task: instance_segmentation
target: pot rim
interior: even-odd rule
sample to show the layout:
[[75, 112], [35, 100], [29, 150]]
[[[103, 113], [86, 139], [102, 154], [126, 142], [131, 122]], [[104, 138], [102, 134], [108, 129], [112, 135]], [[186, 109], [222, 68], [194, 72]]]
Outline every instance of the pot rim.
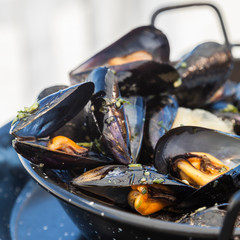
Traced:
[[[161, 233], [170, 233], [174, 235], [189, 237], [194, 237], [211, 238], [215, 237], [215, 238], [219, 235], [221, 228], [219, 227], [208, 227], [194, 226], [187, 224], [171, 222], [155, 219], [116, 209], [112, 207], [101, 204], [87, 199], [82, 196], [72, 193], [61, 187], [57, 185], [49, 178], [45, 178], [42, 175], [41, 168], [37, 166], [33, 166], [29, 161], [22, 157], [23, 156], [18, 155], [20, 160], [22, 164], [25, 169], [37, 183], [47, 191], [59, 199], [75, 207], [79, 208], [92, 214], [98, 215], [108, 219], [113, 220], [142, 229], [147, 229], [151, 228], [151, 230]], [[236, 228], [234, 232], [234, 236], [240, 236], [240, 228]]]

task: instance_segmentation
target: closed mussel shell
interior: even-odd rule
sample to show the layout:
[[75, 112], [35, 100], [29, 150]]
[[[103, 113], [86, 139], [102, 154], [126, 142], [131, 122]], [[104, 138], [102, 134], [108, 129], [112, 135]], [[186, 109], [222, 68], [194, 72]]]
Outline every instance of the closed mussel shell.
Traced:
[[194, 191], [195, 189], [178, 181], [169, 179], [166, 175], [160, 174], [153, 168], [146, 167], [140, 164], [132, 164], [128, 166], [122, 165], [112, 165], [101, 167], [96, 168], [86, 172], [73, 180], [72, 183], [76, 186], [106, 198], [118, 204], [127, 204], [127, 195], [131, 189], [131, 186], [138, 185], [153, 185], [155, 184], [166, 191], [167, 188], [169, 193], [173, 196], [174, 200], [172, 201], [177, 202]]
[[233, 65], [232, 60], [231, 52], [228, 46], [219, 44], [214, 42], [207, 42], [197, 46], [190, 52], [184, 56], [182, 58], [175, 66], [179, 73], [182, 83], [176, 90], [176, 94], [180, 105], [188, 107], [201, 107], [205, 105], [219, 88], [219, 87], [225, 83], [231, 73]]

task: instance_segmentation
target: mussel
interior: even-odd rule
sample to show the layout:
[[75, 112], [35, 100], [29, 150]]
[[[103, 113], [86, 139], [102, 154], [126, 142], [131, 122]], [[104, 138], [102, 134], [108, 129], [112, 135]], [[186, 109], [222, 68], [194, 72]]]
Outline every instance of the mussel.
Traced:
[[162, 137], [165, 133], [171, 129], [173, 123], [177, 113], [178, 109], [178, 104], [176, 99], [173, 95], [161, 94], [159, 95], [150, 97], [147, 101], [146, 121], [144, 129], [143, 147], [142, 148], [140, 162], [144, 164], [148, 164], [153, 162], [154, 151], [156, 144], [160, 137]]
[[171, 130], [162, 137], [158, 142], [155, 151], [155, 165], [160, 174], [168, 174], [174, 179], [184, 179], [184, 183], [191, 185], [196, 188], [196, 191], [181, 202], [177, 207], [187, 210], [193, 209], [204, 206], [210, 206], [216, 203], [222, 203], [228, 200], [231, 195], [240, 187], [238, 180], [240, 176], [239, 172], [240, 170], [239, 162], [240, 156], [240, 140], [237, 136], [213, 130], [197, 127], [188, 126], [184, 127], [179, 127]]
[[89, 76], [88, 81], [94, 83], [95, 87], [94, 93], [91, 99], [91, 103], [89, 107], [89, 112], [90, 128], [95, 122], [96, 126], [93, 134], [99, 134], [98, 136], [102, 145], [106, 148], [106, 150], [112, 154], [116, 160], [122, 163], [127, 164], [131, 163], [132, 161], [130, 145], [130, 140], [129, 125], [126, 116], [123, 104], [124, 104], [124, 100], [122, 99], [114, 73], [106, 67], [101, 67], [94, 70]]
[[169, 44], [165, 35], [157, 29], [151, 26], [144, 26], [133, 30], [105, 49], [101, 51], [74, 70], [70, 73], [71, 83], [74, 84], [85, 81], [90, 73], [95, 69], [101, 66], [106, 66], [111, 69], [116, 73], [117, 79], [122, 96], [129, 97], [135, 95], [142, 96], [146, 96], [163, 92], [173, 91], [175, 85], [179, 78], [179, 75], [175, 68], [169, 64]]
[[157, 62], [169, 62], [169, 44], [166, 36], [159, 30], [154, 27], [150, 26], [142, 26], [144, 27], [139, 27], [131, 31], [115, 42], [95, 55], [75, 69], [70, 74], [71, 81], [75, 81], [80, 82], [84, 81], [89, 73], [89, 71], [101, 66], [121, 65], [125, 63], [133, 62], [141, 60], [153, 60]]
[[112, 201], [115, 204], [123, 206], [127, 206], [127, 202], [137, 211], [143, 215], [148, 215], [156, 212], [167, 206], [176, 204], [182, 199], [192, 193], [195, 189], [190, 186], [181, 183], [181, 182], [169, 179], [166, 175], [159, 174], [155, 169], [139, 164], [131, 164], [127, 166], [121, 165], [112, 165], [96, 168], [86, 172], [73, 180], [72, 183], [76, 186]]
[[180, 105], [188, 107], [202, 107], [209, 102], [211, 98], [218, 89], [226, 82], [228, 78], [231, 73], [233, 67], [233, 63], [230, 48], [226, 45], [221, 45], [217, 43], [213, 42], [207, 42], [197, 46], [190, 52], [184, 56], [182, 58], [175, 66], [179, 73], [182, 81], [182, 83], [176, 90], [176, 95], [178, 99]]
[[[80, 147], [68, 139], [67, 142], [67, 148], [71, 151], [62, 151], [62, 148], [57, 147], [53, 149], [50, 148], [49, 143], [49, 139], [57, 130], [79, 113], [81, 109], [85, 106], [92, 96], [94, 89], [94, 84], [89, 82], [69, 87], [49, 95], [41, 99], [31, 107], [19, 112], [19, 113], [11, 128], [10, 133], [16, 137], [13, 142], [13, 146], [17, 152], [35, 164], [41, 164], [51, 168], [64, 168], [77, 167], [85, 168], [89, 166], [94, 167], [99, 165], [112, 163], [113, 159], [107, 157], [97, 153], [92, 152], [86, 148]], [[66, 140], [65, 136], [60, 138]]]
[[170, 95], [160, 95], [160, 96], [150, 99], [147, 104], [148, 109], [147, 114], [147, 124], [145, 137], [149, 139], [145, 140], [150, 143], [152, 148], [152, 152], [155, 149], [157, 142], [164, 134], [170, 130], [175, 119], [178, 109], [178, 103], [175, 97]]

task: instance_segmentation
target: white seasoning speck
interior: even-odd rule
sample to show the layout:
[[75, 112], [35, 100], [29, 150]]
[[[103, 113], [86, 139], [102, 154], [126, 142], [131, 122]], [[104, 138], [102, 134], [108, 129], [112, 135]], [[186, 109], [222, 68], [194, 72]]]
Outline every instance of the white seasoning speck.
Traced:
[[27, 192], [26, 195], [27, 199], [28, 198], [31, 196], [31, 192]]
[[44, 226], [43, 229], [44, 231], [48, 230], [48, 226]]

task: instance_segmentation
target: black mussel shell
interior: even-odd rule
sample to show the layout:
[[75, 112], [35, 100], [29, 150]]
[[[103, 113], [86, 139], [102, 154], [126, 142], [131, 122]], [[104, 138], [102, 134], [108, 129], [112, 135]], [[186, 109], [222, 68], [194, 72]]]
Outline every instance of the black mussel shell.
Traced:
[[21, 119], [18, 119], [12, 126], [10, 132], [12, 135], [23, 138], [32, 137], [37, 138], [41, 138], [46, 137], [50, 135], [62, 126], [76, 115], [86, 104], [90, 99], [94, 90], [94, 84], [90, 82], [76, 85], [54, 93], [40, 100], [38, 109], [33, 113], [31, 115]]
[[161, 63], [153, 61], [138, 61], [130, 63], [111, 67], [116, 73], [119, 86], [122, 96], [128, 96], [137, 95], [142, 96], [157, 95], [163, 93], [174, 91], [175, 85], [179, 78], [179, 75], [175, 68], [170, 65], [166, 63]]
[[31, 162], [37, 165], [44, 166], [48, 168], [57, 169], [70, 169], [76, 167], [84, 169], [88, 169], [103, 165], [112, 164], [114, 160], [101, 154], [95, 152], [89, 151], [85, 153], [81, 154], [68, 154], [64, 152], [56, 150], [54, 151], [46, 147], [48, 141], [46, 140], [32, 142], [30, 141], [23, 141], [15, 139], [13, 142], [13, 146], [16, 151], [25, 158]]
[[147, 131], [149, 131], [145, 134], [148, 136], [148, 140], [147, 140], [150, 144], [152, 148], [152, 152], [154, 150], [159, 139], [161, 137], [167, 132], [171, 129], [172, 126], [176, 116], [178, 108], [178, 103], [175, 97], [171, 95], [163, 95], [152, 99], [147, 103], [148, 110], [147, 111]]
[[60, 90], [62, 90], [67, 88], [70, 86], [64, 85], [56, 85], [46, 88], [40, 92], [37, 98], [37, 102], [38, 101], [48, 96], [49, 95], [59, 91]]
[[169, 62], [169, 44], [167, 39], [165, 35], [161, 31], [157, 29], [152, 26], [144, 26], [135, 29], [131, 31], [115, 42], [103, 50], [98, 53], [82, 64], [70, 73], [70, 76], [73, 81], [83, 82], [88, 74], [82, 73], [100, 66], [106, 66], [109, 60], [115, 57], [122, 57], [137, 51], [143, 50], [150, 54], [154, 61], [163, 62]]
[[148, 100], [147, 103], [146, 121], [144, 131], [143, 143], [143, 147], [141, 153], [140, 161], [144, 164], [148, 164], [153, 161], [154, 155], [154, 150], [159, 138], [163, 136], [166, 132], [170, 130], [175, 119], [177, 112], [178, 108], [178, 104], [176, 98], [171, 95], [160, 94], [162, 95], [155, 96]]
[[[161, 63], [154, 61], [148, 61], [137, 61], [125, 64], [118, 65], [114, 66], [109, 66], [110, 69], [114, 71], [117, 77], [117, 81], [121, 92], [121, 95], [125, 97], [136, 96], [142, 96], [157, 95], [161, 93], [171, 92], [175, 90], [175, 85], [179, 79], [179, 75], [176, 69], [170, 65], [166, 63]], [[80, 82], [79, 81], [73, 79], [71, 82], [75, 84]], [[87, 75], [91, 73], [91, 71], [88, 71]]]
[[182, 83], [176, 90], [176, 94], [180, 105], [188, 107], [201, 107], [205, 105], [219, 88], [228, 78], [231, 73], [233, 65], [232, 62], [232, 58], [230, 49], [225, 45], [221, 45], [217, 43], [213, 42], [207, 42], [200, 45], [195, 48], [189, 53], [184, 56], [175, 66], [179, 73], [182, 81]]
[[206, 206], [207, 207], [213, 206], [215, 204], [219, 204], [223, 203], [228, 202], [230, 198], [234, 193], [240, 189], [239, 178], [240, 167], [238, 164], [238, 166], [217, 178], [200, 188], [192, 194], [191, 194], [181, 202], [178, 206], [179, 209], [183, 210], [188, 211], [192, 209], [196, 209], [200, 207]]
[[131, 135], [130, 140], [131, 153], [133, 160], [134, 163], [136, 163], [139, 157], [140, 152], [142, 144], [143, 137], [144, 131], [145, 117], [146, 111], [146, 107], [144, 98], [139, 96], [138, 97], [133, 96], [133, 97], [123, 99], [127, 101], [128, 102], [124, 105], [125, 107], [125, 112], [127, 117], [127, 121], [129, 122], [130, 131], [129, 129]]
[[[85, 106], [76, 116], [65, 124], [60, 128], [53, 133], [50, 137], [52, 138], [56, 136], [63, 136], [67, 137], [76, 142], [90, 142], [89, 134], [87, 128], [86, 122], [87, 118], [87, 114]], [[65, 85], [54, 85], [56, 86], [49, 87], [45, 89], [38, 95], [37, 99], [38, 101], [45, 97], [58, 91], [69, 87]]]
[[[162, 191], [167, 191], [171, 196], [171, 200], [174, 204], [187, 196], [191, 193], [195, 191], [195, 189], [187, 185], [181, 183], [177, 181], [169, 179], [166, 175], [159, 174], [154, 168], [150, 168], [146, 166], [139, 164], [130, 164], [129, 166], [119, 165], [112, 165], [100, 167], [91, 170], [85, 173], [74, 179], [73, 179], [72, 183], [76, 186], [106, 198], [118, 204], [127, 204], [127, 195], [131, 189], [129, 187], [136, 185], [158, 185], [159, 189], [160, 189], [162, 185]], [[124, 193], [121, 197], [120, 192]], [[157, 193], [155, 193], [155, 197], [157, 198]]]
[[[123, 101], [121, 97], [117, 82], [115, 74], [109, 69], [105, 67], [101, 67], [94, 70], [89, 76], [88, 80], [93, 82], [95, 86], [95, 90], [93, 95], [91, 99], [91, 106], [89, 106], [89, 119], [92, 119], [89, 123], [90, 127], [94, 129], [97, 127], [100, 137], [101, 144], [113, 155], [116, 160], [124, 164], [128, 164], [132, 162], [131, 152], [130, 147], [130, 138], [128, 122], [126, 118]], [[94, 128], [94, 124], [96, 127]]]
[[164, 135], [158, 142], [155, 151], [155, 166], [161, 174], [167, 174], [171, 175], [171, 163], [170, 159], [172, 159], [176, 156], [191, 152], [204, 152], [212, 155], [221, 161], [226, 165], [230, 167], [231, 170], [205, 185], [201, 187], [191, 195], [186, 198], [178, 207], [187, 210], [203, 206], [210, 206], [216, 203], [221, 203], [228, 200], [231, 195], [240, 188], [239, 180], [240, 176], [239, 172], [240, 168], [239, 164], [240, 160], [240, 140], [237, 136], [209, 129], [198, 127], [187, 126], [183, 127], [179, 127], [171, 130]]

